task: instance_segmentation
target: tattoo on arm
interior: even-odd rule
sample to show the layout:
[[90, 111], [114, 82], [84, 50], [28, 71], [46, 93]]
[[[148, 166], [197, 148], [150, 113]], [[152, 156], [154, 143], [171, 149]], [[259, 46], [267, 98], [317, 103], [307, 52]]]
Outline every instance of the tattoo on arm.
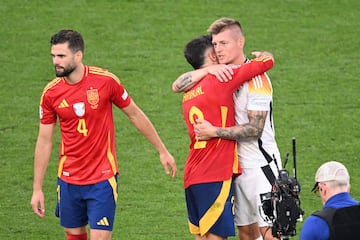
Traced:
[[248, 111], [248, 113], [249, 123], [244, 124], [227, 128], [218, 128], [216, 132], [217, 136], [221, 138], [236, 140], [252, 140], [260, 138], [262, 134], [267, 114], [267, 111]]
[[180, 91], [182, 92], [188, 90], [194, 84], [192, 80], [192, 75], [191, 73], [187, 73], [177, 79], [176, 82], [176, 88]]

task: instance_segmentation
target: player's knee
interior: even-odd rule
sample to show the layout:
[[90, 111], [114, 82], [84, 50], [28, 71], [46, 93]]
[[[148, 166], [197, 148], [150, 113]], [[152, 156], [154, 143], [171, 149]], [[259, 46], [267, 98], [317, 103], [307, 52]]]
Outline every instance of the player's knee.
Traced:
[[260, 231], [259, 230], [257, 224], [249, 224], [251, 225], [242, 226], [238, 226], [239, 238], [242, 239], [258, 239], [258, 237], [261, 237]]

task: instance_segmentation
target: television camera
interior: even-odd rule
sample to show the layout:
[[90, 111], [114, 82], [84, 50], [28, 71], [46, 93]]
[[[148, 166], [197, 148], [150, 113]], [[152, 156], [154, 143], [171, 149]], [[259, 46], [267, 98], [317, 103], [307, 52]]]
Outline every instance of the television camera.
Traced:
[[302, 221], [302, 217], [304, 213], [300, 206], [300, 200], [299, 196], [301, 188], [296, 176], [296, 139], [292, 138], [294, 173], [293, 177], [289, 176], [289, 172], [285, 169], [289, 156], [289, 152], [285, 157], [283, 169], [279, 170], [278, 163], [273, 155], [273, 159], [279, 171], [279, 175], [272, 187], [272, 191], [261, 195], [261, 201], [262, 205], [260, 210], [265, 221], [271, 223], [272, 235], [280, 239], [288, 239], [292, 236], [296, 236], [296, 222]]

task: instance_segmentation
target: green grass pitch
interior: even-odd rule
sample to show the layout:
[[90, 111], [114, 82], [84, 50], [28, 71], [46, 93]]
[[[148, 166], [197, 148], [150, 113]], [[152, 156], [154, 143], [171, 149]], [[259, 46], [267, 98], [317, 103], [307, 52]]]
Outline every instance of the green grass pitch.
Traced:
[[[171, 179], [165, 175], [155, 150], [129, 123], [120, 111], [115, 110], [117, 142], [117, 151], [121, 173], [119, 180], [119, 197], [113, 239], [165, 240], [172, 239], [176, 240], [193, 239], [188, 230], [184, 195], [182, 184], [183, 167], [188, 148], [188, 138], [181, 111], [181, 95], [171, 93], [171, 83], [182, 73], [191, 69], [183, 57], [183, 46], [192, 38], [205, 33], [210, 23], [219, 17], [226, 16], [239, 20], [243, 26], [246, 37], [246, 55], [255, 50], [267, 50], [273, 52], [276, 58], [275, 67], [269, 72], [274, 88], [274, 115], [277, 140], [282, 156], [291, 151], [291, 138], [297, 137], [297, 174], [302, 187], [301, 196], [302, 206], [306, 213], [305, 218], [312, 212], [321, 207], [320, 199], [310, 192], [317, 167], [328, 159], [342, 161], [350, 170], [353, 196], [360, 200], [360, 158], [357, 151], [359, 146], [360, 88], [359, 48], [360, 44], [358, 27], [360, 2], [356, 0], [335, 0], [330, 2], [323, 0], [276, 0], [270, 1], [254, 0], [230, 1], [190, 0], [120, 0], [87, 1], [83, 0], [46, 1], [34, 0], [3, 0], [0, 5], [0, 72], [0, 238], [16, 240], [30, 239], [43, 240], [64, 239], [64, 233], [53, 213], [55, 205], [56, 171], [59, 137], [58, 132], [55, 138], [53, 154], [44, 183], [47, 212], [45, 219], [40, 219], [33, 214], [29, 203], [32, 194], [33, 156], [38, 127], [38, 105], [42, 88], [55, 76], [50, 55], [49, 37], [60, 29], [69, 28], [77, 30], [83, 34], [86, 46], [84, 63], [108, 68], [119, 77], [133, 98], [153, 122], [163, 140], [176, 159], [179, 170], [177, 179]], [[287, 168], [292, 172], [291, 160]], [[300, 222], [297, 226], [299, 234], [301, 227]]]

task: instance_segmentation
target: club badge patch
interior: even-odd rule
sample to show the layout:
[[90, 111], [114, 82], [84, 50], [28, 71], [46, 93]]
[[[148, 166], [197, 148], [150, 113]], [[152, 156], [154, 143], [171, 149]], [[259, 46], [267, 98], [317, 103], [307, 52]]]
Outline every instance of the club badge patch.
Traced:
[[78, 102], [80, 103], [76, 103], [73, 105], [73, 109], [75, 113], [78, 117], [83, 117], [85, 114], [85, 106], [84, 102]]

